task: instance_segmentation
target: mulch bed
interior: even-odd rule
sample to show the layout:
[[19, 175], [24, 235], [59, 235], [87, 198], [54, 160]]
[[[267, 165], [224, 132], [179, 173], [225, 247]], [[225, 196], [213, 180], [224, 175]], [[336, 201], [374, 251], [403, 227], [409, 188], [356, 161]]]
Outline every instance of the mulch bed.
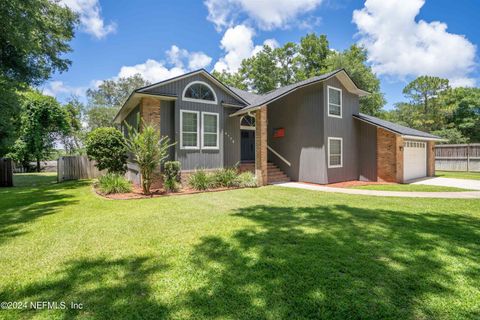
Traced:
[[239, 189], [238, 187], [209, 189], [201, 191], [186, 187], [181, 189], [177, 192], [168, 192], [163, 189], [151, 189], [151, 195], [146, 195], [142, 193], [142, 188], [138, 186], [132, 186], [132, 192], [128, 193], [106, 194], [101, 193], [99, 189], [94, 185], [93, 189], [96, 194], [102, 197], [113, 200], [119, 200], [142, 199], [155, 198], [160, 197], [180, 195], [184, 195], [201, 193], [212, 192], [218, 192]]

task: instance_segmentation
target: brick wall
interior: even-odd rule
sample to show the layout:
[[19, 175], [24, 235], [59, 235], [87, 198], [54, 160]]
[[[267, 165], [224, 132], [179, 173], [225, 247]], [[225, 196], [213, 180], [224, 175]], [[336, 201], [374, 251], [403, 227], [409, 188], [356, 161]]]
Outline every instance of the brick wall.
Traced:
[[255, 173], [257, 178], [257, 182], [259, 186], [266, 185], [268, 181], [267, 170], [267, 107], [263, 106], [258, 110], [256, 112], [255, 120], [256, 125], [255, 140], [256, 146], [255, 151], [256, 155], [255, 164]]
[[[397, 154], [396, 150], [397, 146], [397, 140], [395, 134], [381, 128], [377, 128], [377, 171], [378, 181], [393, 182], [397, 182]], [[403, 157], [401, 162], [403, 163]]]
[[[146, 97], [141, 99], [140, 106], [140, 114], [143, 121], [146, 124], [154, 126], [160, 132], [160, 115], [161, 101], [153, 98]], [[159, 165], [158, 170], [154, 171], [153, 177], [152, 188], [156, 189], [157, 188], [161, 188], [163, 185], [161, 171]]]

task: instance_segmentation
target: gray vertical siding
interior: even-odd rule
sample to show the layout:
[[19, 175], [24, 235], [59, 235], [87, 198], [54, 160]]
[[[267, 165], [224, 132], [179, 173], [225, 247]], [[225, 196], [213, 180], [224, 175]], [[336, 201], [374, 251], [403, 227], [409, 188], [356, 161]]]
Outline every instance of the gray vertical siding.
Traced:
[[[234, 138], [233, 142], [224, 140], [230, 136], [234, 137], [240, 133], [235, 132], [236, 127], [232, 121], [223, 121], [234, 108], [221, 106], [221, 102], [236, 104], [240, 103], [205, 77], [202, 75], [193, 75], [193, 76], [173, 82], [161, 87], [155, 88], [149, 91], [162, 94], [178, 95], [177, 99], [173, 104], [174, 119], [173, 124], [173, 131], [175, 140], [177, 143], [175, 147], [175, 159], [181, 162], [182, 170], [191, 170], [201, 168], [211, 169], [212, 168], [223, 168], [225, 163], [232, 165], [239, 161], [239, 153], [228, 154], [228, 159], [224, 159], [224, 147], [231, 151], [236, 148], [235, 143], [239, 146], [239, 140]], [[180, 110], [191, 110], [200, 112], [200, 127], [202, 121], [201, 112], [211, 112], [218, 113], [219, 117], [219, 150], [201, 150], [203, 149], [189, 150], [181, 149], [180, 142]], [[217, 97], [217, 104], [208, 104], [181, 100], [183, 91], [192, 81], [203, 81], [209, 84], [213, 89]]]
[[377, 136], [376, 131], [376, 127], [361, 121], [357, 120], [358, 124], [360, 128], [359, 149], [360, 164], [359, 165], [359, 179], [363, 181], [377, 181], [377, 167], [376, 146]]
[[[328, 137], [339, 137], [343, 138], [343, 166], [340, 168], [328, 168], [328, 150], [325, 148], [325, 158], [327, 178], [327, 183], [332, 183], [351, 180], [357, 180], [359, 177], [359, 156], [358, 158], [359, 148], [358, 144], [359, 136], [359, 122], [353, 118], [352, 114], [358, 114], [359, 110], [359, 96], [349, 93], [337, 78], [332, 78], [323, 82], [324, 100], [324, 123], [325, 129], [324, 142], [328, 149]], [[342, 118], [329, 117], [328, 112], [327, 89], [330, 86], [342, 89]]]
[[[136, 129], [138, 129], [138, 122], [139, 106], [136, 106], [126, 117], [124, 121], [125, 122], [130, 126]], [[122, 130], [125, 136], [127, 136], [128, 135], [127, 126], [122, 123]]]
[[[282, 169], [292, 180], [319, 183], [326, 183], [325, 167], [323, 127], [323, 92], [321, 83], [298, 90], [291, 94], [268, 105], [268, 145], [290, 162], [291, 166], [287, 165], [270, 151], [267, 158]], [[285, 137], [281, 138], [273, 138], [274, 129], [285, 128]]]
[[[169, 143], [174, 143], [175, 141], [174, 115], [174, 101], [161, 101], [160, 114], [160, 127], [161, 135], [169, 138]], [[169, 153], [168, 160], [174, 160], [175, 156], [175, 146], [172, 146]]]
[[224, 108], [224, 116], [223, 120], [224, 126], [223, 142], [224, 150], [224, 167], [234, 167], [239, 163], [240, 159], [240, 117], [230, 117], [229, 115], [233, 113], [238, 110], [235, 108]]

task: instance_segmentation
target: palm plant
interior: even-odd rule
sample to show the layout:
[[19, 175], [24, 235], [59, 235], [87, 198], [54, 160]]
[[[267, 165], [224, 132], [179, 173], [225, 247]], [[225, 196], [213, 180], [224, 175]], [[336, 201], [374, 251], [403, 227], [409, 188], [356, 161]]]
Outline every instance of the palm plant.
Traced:
[[131, 126], [127, 124], [128, 133], [128, 137], [125, 144], [127, 148], [133, 155], [135, 160], [139, 167], [141, 176], [141, 182], [143, 193], [149, 195], [155, 169], [160, 168], [161, 163], [168, 157], [168, 150], [173, 144], [169, 144], [169, 140], [167, 136], [161, 137], [160, 132], [153, 126], [149, 124], [145, 124], [142, 119], [142, 129], [140, 132]]

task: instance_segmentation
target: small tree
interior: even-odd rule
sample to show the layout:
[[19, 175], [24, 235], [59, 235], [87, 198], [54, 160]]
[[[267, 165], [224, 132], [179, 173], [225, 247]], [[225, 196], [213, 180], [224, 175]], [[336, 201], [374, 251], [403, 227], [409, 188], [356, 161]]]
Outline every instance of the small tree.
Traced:
[[136, 161], [140, 169], [142, 189], [144, 194], [150, 194], [150, 189], [155, 169], [160, 168], [161, 163], [168, 157], [168, 149], [174, 144], [169, 144], [169, 140], [168, 137], [161, 137], [159, 132], [151, 125], [147, 125], [142, 121], [142, 129], [140, 133], [134, 128], [126, 124], [129, 134], [125, 145], [129, 151], [133, 154]]
[[103, 170], [105, 169], [109, 172], [122, 174], [126, 172], [127, 149], [125, 146], [125, 139], [122, 133], [116, 128], [109, 127], [107, 128], [98, 128], [89, 133], [86, 140], [86, 151], [89, 159], [96, 160], [97, 164], [96, 165], [99, 170]]

